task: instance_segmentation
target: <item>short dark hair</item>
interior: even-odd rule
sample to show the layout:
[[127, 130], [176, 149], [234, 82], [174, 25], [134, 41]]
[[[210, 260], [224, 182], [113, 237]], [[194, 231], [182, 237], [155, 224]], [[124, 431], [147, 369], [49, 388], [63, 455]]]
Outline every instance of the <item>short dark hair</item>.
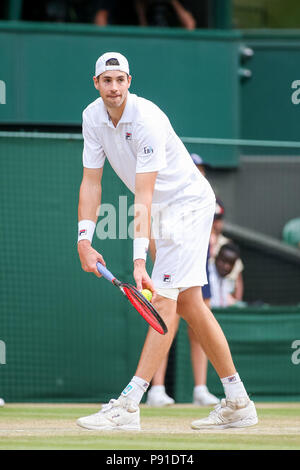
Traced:
[[115, 58], [110, 58], [112, 59], [108, 59], [105, 64], [107, 66], [111, 66], [120, 65], [119, 61]]
[[240, 250], [237, 244], [231, 241], [227, 243], [223, 245], [222, 245], [219, 251], [219, 254], [224, 251], [230, 251], [236, 255], [238, 259], [239, 257], [240, 259]]

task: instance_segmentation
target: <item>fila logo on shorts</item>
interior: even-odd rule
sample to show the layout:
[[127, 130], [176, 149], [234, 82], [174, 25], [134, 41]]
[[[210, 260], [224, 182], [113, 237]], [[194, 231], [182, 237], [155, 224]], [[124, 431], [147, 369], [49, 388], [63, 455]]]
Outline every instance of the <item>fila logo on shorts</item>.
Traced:
[[171, 276], [167, 274], [164, 274], [163, 278], [163, 282], [171, 282]]

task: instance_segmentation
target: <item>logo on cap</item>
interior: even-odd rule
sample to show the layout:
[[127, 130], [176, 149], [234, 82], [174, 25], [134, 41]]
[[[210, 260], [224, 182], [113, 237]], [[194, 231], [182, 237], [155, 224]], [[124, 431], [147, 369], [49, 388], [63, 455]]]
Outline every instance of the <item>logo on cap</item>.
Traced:
[[122, 54], [115, 52], [108, 52], [99, 57], [96, 63], [95, 70], [95, 75], [96, 77], [102, 74], [103, 72], [113, 70], [118, 70], [127, 73], [129, 76], [129, 65], [127, 59]]

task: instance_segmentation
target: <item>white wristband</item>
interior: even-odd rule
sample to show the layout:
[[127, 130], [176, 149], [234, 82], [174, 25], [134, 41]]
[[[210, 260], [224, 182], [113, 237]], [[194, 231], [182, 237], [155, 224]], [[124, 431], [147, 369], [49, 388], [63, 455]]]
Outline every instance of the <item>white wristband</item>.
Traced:
[[94, 233], [96, 225], [92, 220], [82, 220], [78, 222], [78, 242], [85, 239], [89, 240], [92, 244], [92, 240]]
[[140, 259], [142, 259], [146, 261], [148, 248], [149, 244], [149, 239], [147, 238], [135, 238], [133, 244], [133, 260]]

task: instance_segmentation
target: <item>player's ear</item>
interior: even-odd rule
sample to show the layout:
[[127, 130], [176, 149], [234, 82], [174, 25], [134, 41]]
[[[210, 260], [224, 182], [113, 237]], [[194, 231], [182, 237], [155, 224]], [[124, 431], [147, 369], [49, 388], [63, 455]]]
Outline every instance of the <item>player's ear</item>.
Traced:
[[131, 84], [132, 78], [133, 77], [129, 75], [128, 78], [128, 89], [129, 89]]
[[94, 75], [93, 80], [95, 88], [99, 91], [99, 77], [95, 77]]

